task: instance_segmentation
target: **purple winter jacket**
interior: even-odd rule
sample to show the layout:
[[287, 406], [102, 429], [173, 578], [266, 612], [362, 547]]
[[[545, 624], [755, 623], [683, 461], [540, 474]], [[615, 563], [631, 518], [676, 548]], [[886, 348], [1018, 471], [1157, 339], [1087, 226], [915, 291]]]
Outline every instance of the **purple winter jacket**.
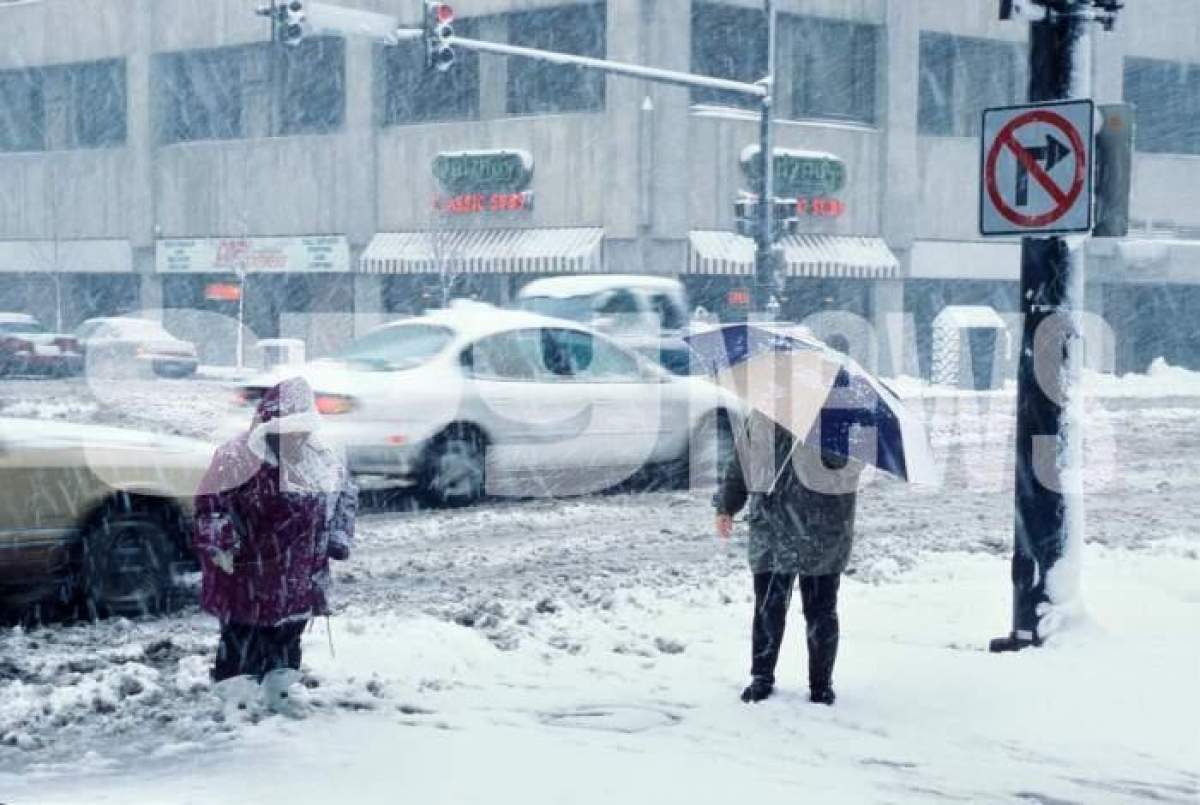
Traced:
[[[329, 558], [347, 559], [353, 540], [358, 492], [341, 460], [335, 452], [311, 437], [298, 456], [286, 456], [281, 464], [265, 445], [267, 432], [314, 431], [320, 425], [311, 390], [303, 379], [292, 378], [267, 391], [260, 400], [251, 430], [219, 447], [196, 496], [194, 543], [202, 568], [201, 608], [225, 622], [264, 626], [329, 613], [327, 594], [331, 579]], [[232, 559], [232, 573], [221, 568], [221, 560]]]

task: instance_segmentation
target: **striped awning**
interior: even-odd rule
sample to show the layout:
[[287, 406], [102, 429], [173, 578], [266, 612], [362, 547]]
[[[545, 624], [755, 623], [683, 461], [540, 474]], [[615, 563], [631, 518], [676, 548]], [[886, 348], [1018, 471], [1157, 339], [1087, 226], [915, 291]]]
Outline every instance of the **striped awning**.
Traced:
[[[878, 279], [896, 277], [899, 270], [898, 260], [881, 238], [874, 237], [819, 234], [805, 234], [785, 237], [778, 245], [783, 249], [787, 277], [814, 277]], [[689, 235], [690, 254], [687, 272], [694, 274], [753, 276], [755, 247], [752, 239], [726, 231], [692, 231]]]
[[360, 271], [364, 273], [387, 274], [441, 273], [442, 269], [456, 273], [485, 274], [523, 274], [598, 273], [602, 271], [603, 230], [599, 228], [464, 230], [429, 232], [381, 233], [373, 238], [360, 259]]

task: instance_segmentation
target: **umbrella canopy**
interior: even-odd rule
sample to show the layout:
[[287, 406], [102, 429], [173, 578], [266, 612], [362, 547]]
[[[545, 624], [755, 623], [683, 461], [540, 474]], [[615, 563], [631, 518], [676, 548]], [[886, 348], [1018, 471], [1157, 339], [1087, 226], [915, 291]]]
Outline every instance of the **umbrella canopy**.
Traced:
[[872, 466], [910, 483], [937, 483], [938, 476], [923, 424], [894, 392], [848, 357], [833, 350], [798, 327], [749, 324], [732, 324], [688, 336], [687, 340], [699, 365], [721, 385], [749, 406], [790, 431], [802, 444]]

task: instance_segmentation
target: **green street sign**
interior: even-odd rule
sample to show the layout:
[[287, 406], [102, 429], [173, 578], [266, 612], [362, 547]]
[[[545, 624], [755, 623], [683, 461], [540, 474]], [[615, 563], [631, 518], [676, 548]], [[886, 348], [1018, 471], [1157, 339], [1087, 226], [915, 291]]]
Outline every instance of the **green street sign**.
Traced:
[[[846, 186], [846, 165], [838, 156], [821, 152], [811, 152], [788, 149], [774, 149], [774, 196], [787, 198], [822, 197], [835, 195]], [[742, 151], [740, 162], [741, 168], [752, 189], [758, 188], [761, 180], [759, 146], [749, 146]]]
[[532, 180], [533, 168], [532, 156], [526, 152], [513, 150], [490, 150], [484, 151], [441, 152], [434, 160], [432, 169], [435, 177], [444, 192], [451, 196], [471, 194], [519, 193], [525, 190]]

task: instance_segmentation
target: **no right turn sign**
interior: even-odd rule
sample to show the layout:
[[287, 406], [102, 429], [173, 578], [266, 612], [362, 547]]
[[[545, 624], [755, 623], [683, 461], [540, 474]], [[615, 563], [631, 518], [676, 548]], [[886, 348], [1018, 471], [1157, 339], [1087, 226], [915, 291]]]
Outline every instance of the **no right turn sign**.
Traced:
[[1079, 232], [1090, 231], [1092, 224], [1092, 152], [1094, 107], [1090, 100], [988, 109], [984, 111], [981, 162], [980, 228], [983, 235], [1001, 235]]

